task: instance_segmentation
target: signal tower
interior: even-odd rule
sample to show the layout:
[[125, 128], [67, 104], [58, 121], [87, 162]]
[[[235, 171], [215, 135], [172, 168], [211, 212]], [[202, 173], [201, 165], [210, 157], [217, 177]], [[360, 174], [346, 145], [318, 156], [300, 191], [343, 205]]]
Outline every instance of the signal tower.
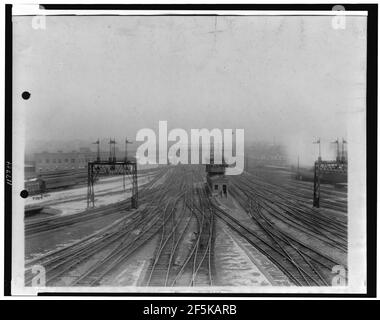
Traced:
[[346, 157], [344, 155], [344, 144], [347, 143], [344, 139], [342, 143], [343, 147], [342, 152], [342, 156], [340, 156], [339, 147], [339, 143], [338, 139], [332, 142], [337, 144], [337, 155], [335, 161], [323, 161], [321, 155], [320, 146], [321, 142], [320, 137], [317, 142], [313, 142], [319, 144], [319, 155], [318, 159], [314, 164], [314, 175], [313, 206], [319, 208], [320, 206], [320, 185], [321, 175], [325, 173], [332, 173], [342, 175], [347, 175], [347, 165], [348, 165]]
[[100, 160], [100, 144], [99, 139], [94, 143], [98, 145], [97, 161], [88, 162], [88, 177], [87, 200], [87, 208], [95, 206], [95, 193], [94, 186], [99, 176], [110, 175], [123, 175], [123, 180], [124, 192], [125, 190], [125, 178], [129, 175], [132, 179], [132, 191], [131, 204], [132, 208], [138, 208], [138, 193], [137, 170], [137, 165], [136, 160], [129, 160], [126, 158], [122, 160], [116, 160], [116, 149], [115, 147], [116, 143], [115, 139], [109, 141], [110, 147], [109, 160]]

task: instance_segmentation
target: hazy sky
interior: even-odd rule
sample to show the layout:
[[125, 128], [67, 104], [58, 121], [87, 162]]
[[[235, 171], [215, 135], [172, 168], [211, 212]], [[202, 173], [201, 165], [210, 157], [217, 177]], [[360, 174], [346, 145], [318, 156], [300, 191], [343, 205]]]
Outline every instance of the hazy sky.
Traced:
[[[72, 17], [47, 17], [45, 30], [32, 29], [31, 17], [14, 17], [14, 107], [25, 107], [27, 139], [92, 139], [111, 136], [135, 138], [137, 130], [146, 127], [156, 129], [160, 120], [167, 120], [169, 128], [244, 128], [246, 140], [298, 139], [298, 145], [318, 136], [332, 140], [346, 135], [347, 113], [365, 111], [366, 17], [347, 17], [345, 30], [333, 30], [331, 22], [332, 17], [291, 16], [267, 17], [94, 17]], [[31, 92], [31, 99], [26, 102], [21, 100], [20, 95], [25, 89]]]

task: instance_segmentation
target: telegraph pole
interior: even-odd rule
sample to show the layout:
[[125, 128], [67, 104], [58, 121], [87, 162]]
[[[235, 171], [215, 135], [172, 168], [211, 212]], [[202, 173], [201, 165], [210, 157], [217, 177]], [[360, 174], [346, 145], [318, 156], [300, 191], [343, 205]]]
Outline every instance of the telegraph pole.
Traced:
[[336, 161], [339, 162], [340, 160], [340, 154], [339, 145], [339, 141], [337, 137], [337, 140], [330, 143], [336, 143], [337, 145], [337, 152]]
[[[132, 142], [130, 142], [126, 137], [125, 144], [125, 160], [123, 161], [127, 162], [128, 160], [127, 155], [128, 157], [127, 150], [127, 146], [128, 144], [132, 144]], [[123, 174], [123, 188], [125, 191], [125, 174]]]
[[100, 141], [98, 137], [98, 140], [92, 144], [97, 144], [97, 161], [100, 161]]
[[133, 143], [126, 138], [125, 143], [125, 161], [127, 161], [127, 146], [128, 144], [132, 144]]
[[111, 163], [112, 159], [112, 140], [110, 137], [109, 146], [110, 144], [109, 155], [109, 160]]
[[318, 144], [319, 146], [319, 154], [318, 161], [322, 160], [321, 159], [321, 139], [320, 138], [316, 141], [312, 143], [314, 144]]
[[342, 162], [345, 162], [346, 160], [345, 154], [344, 151], [344, 144], [348, 143], [347, 142], [346, 139], [345, 141], [343, 137], [342, 139]]
[[300, 175], [299, 172], [299, 154], [297, 157], [297, 173], [298, 179]]
[[115, 147], [116, 143], [115, 138], [113, 141], [110, 137], [109, 145], [110, 143], [110, 148], [109, 161], [114, 162], [116, 161], [116, 151]]
[[317, 144], [319, 144], [319, 153], [318, 160], [315, 162], [314, 167], [314, 177], [313, 196], [313, 206], [319, 208], [320, 203], [319, 198], [320, 200], [320, 173], [321, 155], [321, 140], [320, 138], [316, 141], [312, 143]]

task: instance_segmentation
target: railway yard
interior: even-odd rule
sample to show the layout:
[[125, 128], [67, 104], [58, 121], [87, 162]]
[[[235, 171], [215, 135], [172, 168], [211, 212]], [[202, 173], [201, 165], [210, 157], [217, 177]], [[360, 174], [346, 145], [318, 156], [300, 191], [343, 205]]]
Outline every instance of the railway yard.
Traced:
[[34, 197], [26, 200], [26, 208], [44, 208], [41, 212], [25, 216], [25, 286], [33, 286], [33, 266], [41, 265], [46, 269], [46, 286], [82, 286], [193, 287], [223, 287], [236, 286], [248, 288], [258, 286], [331, 286], [334, 275], [333, 268], [338, 265], [347, 268], [347, 189], [328, 184], [321, 185], [321, 208], [313, 208], [313, 182], [293, 180], [290, 170], [266, 167], [256, 168], [236, 176], [229, 176], [228, 197], [218, 197], [211, 194], [207, 184], [205, 166], [199, 165], [169, 165], [138, 172], [138, 208], [131, 207], [131, 183], [129, 179], [124, 191], [121, 176], [102, 177], [97, 181], [95, 206], [86, 208], [86, 184], [62, 190], [54, 190], [40, 198]]

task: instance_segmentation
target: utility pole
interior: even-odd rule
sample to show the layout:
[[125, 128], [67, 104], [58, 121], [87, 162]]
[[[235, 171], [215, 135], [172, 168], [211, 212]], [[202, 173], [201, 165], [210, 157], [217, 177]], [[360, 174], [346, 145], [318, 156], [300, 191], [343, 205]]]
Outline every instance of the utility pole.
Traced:
[[330, 143], [336, 143], [337, 145], [337, 152], [336, 161], [339, 162], [340, 162], [340, 154], [339, 145], [339, 141], [337, 137], [337, 140]]
[[320, 206], [320, 167], [321, 161], [319, 160], [320, 161], [316, 161], [314, 167], [314, 178], [313, 197], [313, 207], [319, 208]]
[[97, 161], [100, 161], [100, 141], [98, 137], [98, 140], [92, 144], [97, 144]]
[[347, 142], [346, 139], [345, 141], [343, 137], [342, 139], [342, 162], [345, 162], [346, 160], [345, 154], [344, 151], [345, 153], [344, 148], [344, 144], [348, 143]]
[[[124, 160], [126, 164], [128, 160], [127, 146], [128, 144], [132, 144], [133, 143], [126, 138], [125, 141], [125, 158]], [[123, 175], [123, 188], [125, 191], [125, 172]]]
[[110, 137], [109, 146], [110, 144], [109, 155], [109, 160], [111, 163], [112, 159], [112, 140]]
[[299, 172], [299, 154], [297, 157], [297, 173], [298, 179], [300, 175]]
[[221, 139], [223, 139], [222, 142], [222, 164], [226, 163], [225, 162], [224, 155], [224, 137]]
[[320, 138], [316, 141], [312, 143], [315, 144], [319, 144], [319, 154], [318, 161], [321, 161], [321, 139]]
[[321, 140], [320, 138], [316, 141], [312, 143], [317, 144], [319, 144], [319, 153], [318, 160], [315, 162], [314, 167], [314, 178], [313, 197], [313, 206], [319, 208], [320, 190], [320, 166], [322, 161], [321, 156]]
[[125, 161], [127, 161], [127, 146], [128, 144], [132, 144], [133, 143], [126, 138], [125, 143]]
[[110, 137], [109, 145], [110, 143], [110, 148], [109, 161], [112, 162], [116, 162], [116, 151], [115, 147], [116, 143], [115, 138], [113, 141]]

